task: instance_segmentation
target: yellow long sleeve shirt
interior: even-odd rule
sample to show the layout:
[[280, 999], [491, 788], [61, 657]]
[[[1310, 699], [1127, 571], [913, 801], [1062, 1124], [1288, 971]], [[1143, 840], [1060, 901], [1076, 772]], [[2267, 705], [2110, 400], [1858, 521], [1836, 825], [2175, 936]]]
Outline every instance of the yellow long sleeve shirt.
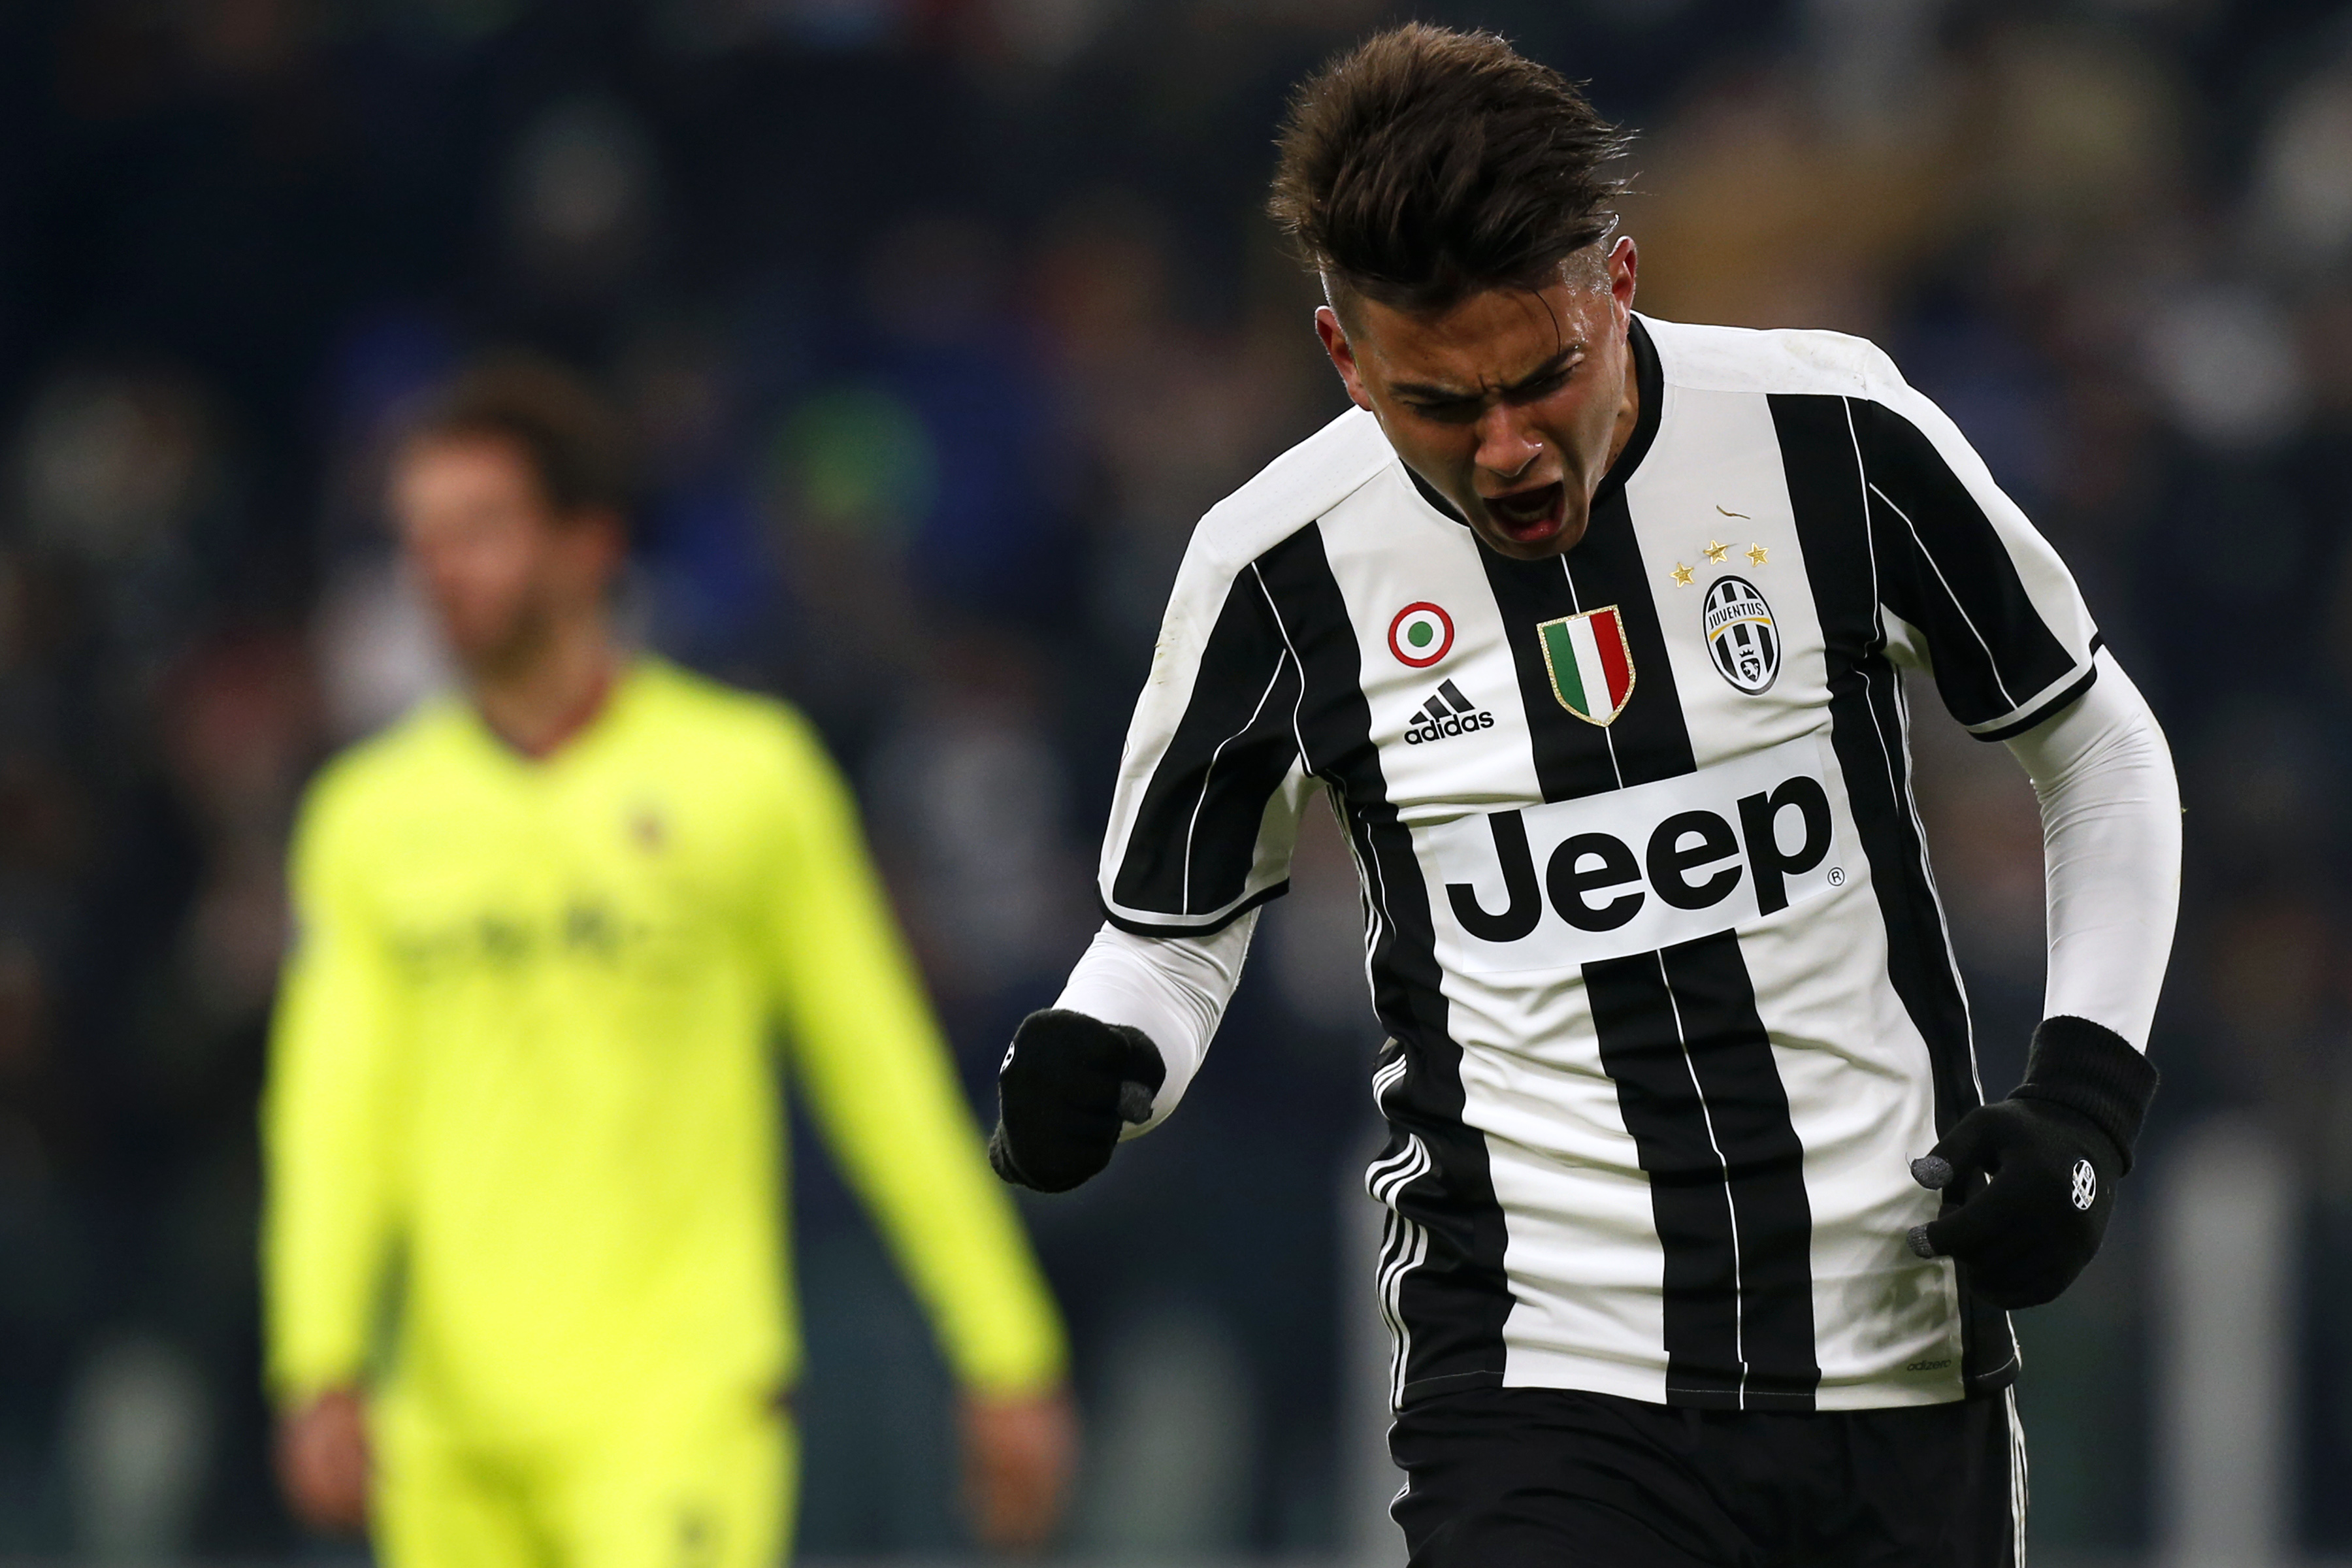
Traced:
[[464, 703], [441, 701], [330, 765], [307, 798], [292, 857], [299, 938], [283, 982], [263, 1116], [269, 1184], [263, 1242], [270, 1383], [283, 1400], [361, 1376], [394, 1279], [393, 1386], [465, 1430], [523, 1437], [572, 1431], [662, 1400], [788, 1386], [799, 1352], [785, 1254], [781, 1122], [770, 1044], [781, 1035], [794, 1081], [929, 1313], [952, 1371], [975, 1391], [1016, 1394], [1054, 1382], [1066, 1355], [1059, 1321], [1006, 1196], [987, 1172], [979, 1138], [866, 854], [848, 792], [805, 722], [790, 710], [646, 660], [625, 676], [594, 724], [551, 759], [533, 763], [499, 743]]

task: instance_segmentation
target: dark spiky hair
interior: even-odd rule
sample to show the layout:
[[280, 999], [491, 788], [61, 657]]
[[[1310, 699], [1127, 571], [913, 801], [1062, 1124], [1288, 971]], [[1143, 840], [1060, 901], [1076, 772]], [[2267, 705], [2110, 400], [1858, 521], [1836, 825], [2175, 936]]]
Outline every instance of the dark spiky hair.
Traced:
[[1296, 91], [1278, 142], [1280, 160], [1268, 208], [1336, 298], [1351, 292], [1415, 314], [1441, 310], [1487, 289], [1540, 287], [1570, 257], [1612, 233], [1623, 182], [1607, 172], [1629, 140], [1559, 73], [1522, 57], [1501, 37], [1413, 24], [1380, 34], [1334, 59]]

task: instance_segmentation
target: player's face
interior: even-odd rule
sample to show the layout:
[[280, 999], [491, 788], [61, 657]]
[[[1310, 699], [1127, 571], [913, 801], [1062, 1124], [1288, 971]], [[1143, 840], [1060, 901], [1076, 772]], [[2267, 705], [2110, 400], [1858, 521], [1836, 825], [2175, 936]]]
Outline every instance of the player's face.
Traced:
[[598, 605], [617, 557], [617, 526], [606, 520], [562, 521], [553, 512], [524, 453], [505, 438], [487, 436], [423, 439], [402, 451], [392, 474], [391, 506], [401, 539], [457, 658], [477, 675], [505, 672], [529, 661], [546, 643], [554, 626], [568, 614]]
[[1402, 459], [1459, 510], [1480, 536], [1500, 553], [1520, 559], [1545, 559], [1574, 548], [1586, 531], [1592, 496], [1637, 422], [1638, 396], [1629, 338], [1637, 254], [1630, 238], [1620, 238], [1606, 258], [1573, 258], [1559, 279], [1540, 291], [1496, 289], [1475, 295], [1440, 314], [1414, 315], [1357, 298], [1345, 322], [1328, 306], [1318, 312], [1318, 330], [1354, 402], [1373, 413]]

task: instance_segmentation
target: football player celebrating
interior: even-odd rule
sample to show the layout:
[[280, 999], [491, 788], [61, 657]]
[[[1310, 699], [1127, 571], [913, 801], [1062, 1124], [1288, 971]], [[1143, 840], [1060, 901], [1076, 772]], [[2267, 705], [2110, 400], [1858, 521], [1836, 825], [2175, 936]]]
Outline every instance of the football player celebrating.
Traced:
[[[1372, 1082], [1391, 1136], [1368, 1183], [1389, 1213], [1377, 1283], [1395, 1341], [1392, 1450], [1409, 1482], [1394, 1506], [1418, 1568], [1894, 1563], [1990, 1568], [2022, 1556], [2024, 1473], [2009, 1310], [2052, 1300], [2094, 1255], [2157, 1079], [2144, 1054], [2177, 910], [2180, 814], [2167, 746], [2057, 558], [1947, 418], [1873, 345], [1844, 335], [1677, 325], [1634, 313], [1637, 251], [1610, 211], [1622, 139], [1568, 82], [1492, 37], [1413, 26], [1371, 39], [1303, 87], [1285, 132], [1272, 208], [1323, 281], [1316, 328], [1355, 406], [1212, 510], [1191, 541], [1127, 743], [1099, 876], [1108, 920], [1053, 1008], [1024, 1022], [1000, 1075], [999, 1173], [1047, 1192], [1081, 1183], [1178, 1103], [1234, 986], [1260, 905], [1282, 892], [1299, 816], [1319, 794], [1340, 818], [1360, 874], [1373, 1003], [1389, 1036]], [[1903, 671], [1921, 671], [1970, 733], [2009, 745], [2040, 792], [2048, 842], [2048, 997], [2021, 1084], [1987, 1105], [1911, 792]]]

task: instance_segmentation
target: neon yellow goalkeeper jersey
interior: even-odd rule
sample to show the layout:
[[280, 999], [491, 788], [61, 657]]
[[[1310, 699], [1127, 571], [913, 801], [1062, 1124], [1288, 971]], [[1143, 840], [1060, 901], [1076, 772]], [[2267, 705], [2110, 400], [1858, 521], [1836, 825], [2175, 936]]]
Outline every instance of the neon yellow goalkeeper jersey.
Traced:
[[299, 935], [280, 998], [263, 1123], [270, 1184], [264, 1239], [270, 1382], [282, 1400], [362, 1376], [390, 1300], [390, 1386], [459, 1428], [493, 1437], [575, 1431], [683, 1394], [787, 1387], [799, 1357], [784, 1246], [782, 1136], [772, 1040], [853, 1186], [869, 1202], [963, 1384], [983, 1394], [1032, 1392], [1059, 1377], [1062, 1328], [1006, 1195], [996, 1182], [865, 851], [849, 794], [807, 724], [791, 710], [646, 660], [625, 674], [594, 724], [549, 760], [530, 762], [498, 742], [466, 703], [442, 700], [331, 764], [307, 798], [292, 857]]

